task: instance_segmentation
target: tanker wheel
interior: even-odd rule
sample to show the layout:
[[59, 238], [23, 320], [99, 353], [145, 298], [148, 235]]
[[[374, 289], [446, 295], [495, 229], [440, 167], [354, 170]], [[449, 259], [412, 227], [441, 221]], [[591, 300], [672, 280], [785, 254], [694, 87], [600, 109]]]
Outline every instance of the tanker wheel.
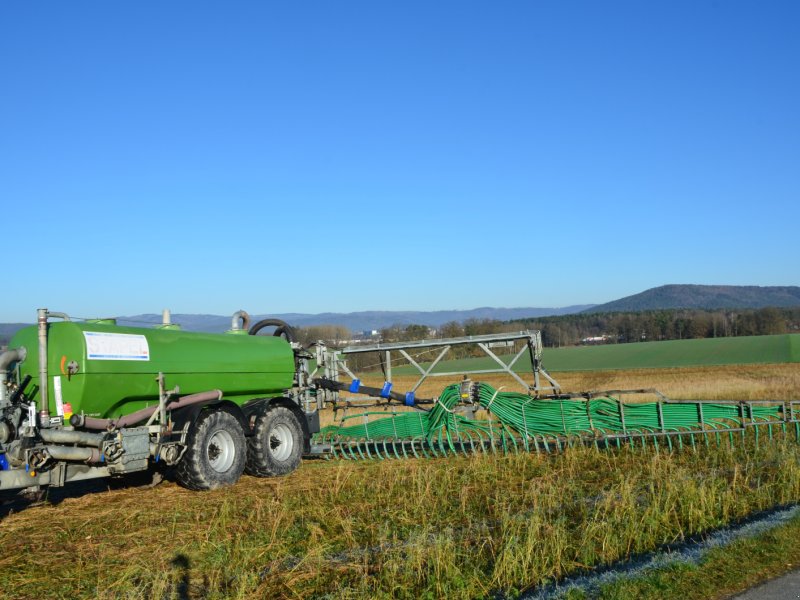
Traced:
[[210, 410], [202, 412], [189, 432], [186, 451], [177, 466], [176, 473], [179, 482], [187, 488], [195, 490], [208, 490], [234, 484], [240, 477], [244, 469], [246, 458], [246, 442], [244, 432], [238, 420], [230, 413], [218, 410]]
[[282, 406], [271, 406], [263, 413], [257, 417], [254, 426], [254, 435], [247, 440], [247, 460], [245, 469], [248, 474], [260, 477], [278, 476], [287, 474], [295, 470], [299, 465], [303, 450], [303, 431], [300, 421], [292, 411]]

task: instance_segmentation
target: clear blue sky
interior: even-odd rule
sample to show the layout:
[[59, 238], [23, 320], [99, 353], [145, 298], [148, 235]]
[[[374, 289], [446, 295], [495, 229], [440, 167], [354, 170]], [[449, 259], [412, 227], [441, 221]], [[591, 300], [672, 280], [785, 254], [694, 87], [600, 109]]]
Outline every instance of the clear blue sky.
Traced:
[[32, 320], [39, 305], [84, 316], [172, 311], [227, 314], [240, 307], [258, 313], [569, 305], [607, 301], [665, 283], [789, 285], [800, 284], [800, 2], [674, 1], [649, 2], [458, 2], [5, 2], [0, 5], [0, 187], [5, 258], [0, 321]]

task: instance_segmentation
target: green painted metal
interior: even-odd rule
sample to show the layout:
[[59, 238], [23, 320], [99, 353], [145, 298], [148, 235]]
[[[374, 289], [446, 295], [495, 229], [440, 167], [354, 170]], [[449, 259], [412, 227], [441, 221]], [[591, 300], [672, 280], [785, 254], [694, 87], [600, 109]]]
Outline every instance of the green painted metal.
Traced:
[[[293, 351], [285, 340], [275, 337], [197, 333], [163, 328], [122, 327], [96, 322], [53, 322], [48, 325], [48, 395], [51, 414], [57, 414], [53, 379], [59, 376], [64, 402], [71, 404], [72, 412], [104, 417], [117, 417], [156, 403], [160, 394], [156, 377], [159, 372], [164, 373], [167, 389], [179, 386], [181, 395], [221, 388], [225, 398], [241, 404], [251, 399], [279, 395], [292, 385], [295, 369]], [[118, 340], [120, 334], [145, 338], [149, 352], [146, 360], [116, 359], [97, 359], [87, 355], [87, 333], [109, 335]], [[39, 387], [37, 327], [21, 329], [9, 343], [12, 348], [23, 346], [28, 350], [27, 359], [20, 364], [20, 376], [31, 375], [33, 386]], [[69, 365], [72, 360], [78, 364], [77, 373], [70, 374]], [[32, 399], [37, 400], [38, 394], [34, 392]]]
[[[623, 443], [633, 447], [650, 445], [656, 450], [674, 451], [689, 447], [696, 450], [695, 436], [701, 435], [708, 447], [710, 438], [718, 445], [722, 443], [721, 432], [733, 445], [735, 432], [744, 444], [746, 431], [753, 431], [753, 444], [759, 445], [759, 428], [765, 428], [770, 440], [774, 437], [773, 426], [795, 423], [796, 436], [800, 438], [796, 416], [797, 402], [672, 402], [659, 400], [655, 402], [624, 402], [614, 397], [534, 399], [523, 393], [502, 393], [481, 382], [477, 389], [476, 403], [488, 412], [487, 419], [469, 419], [454, 411], [461, 400], [459, 383], [445, 388], [430, 411], [395, 413], [388, 417], [383, 413], [370, 412], [346, 416], [338, 425], [326, 427], [315, 436], [314, 442], [332, 445], [334, 456], [361, 449], [365, 440], [382, 439], [384, 448], [396, 451], [397, 444], [417, 455], [444, 456], [468, 451], [498, 452], [540, 451], [539, 441], [548, 454], [552, 448], [559, 450], [578, 444], [621, 447]], [[375, 452], [376, 448], [368, 444], [367, 453]]]

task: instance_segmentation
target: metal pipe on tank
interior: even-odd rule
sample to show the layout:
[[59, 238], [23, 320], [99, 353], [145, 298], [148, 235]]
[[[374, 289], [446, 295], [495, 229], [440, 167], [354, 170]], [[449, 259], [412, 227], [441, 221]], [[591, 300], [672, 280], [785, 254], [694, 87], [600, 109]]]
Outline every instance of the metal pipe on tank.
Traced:
[[45, 307], [37, 310], [39, 352], [39, 410], [40, 424], [49, 424], [48, 382], [48, 372], [47, 361], [48, 357], [47, 342], [47, 329], [48, 311]]
[[89, 463], [93, 463], [102, 462], [103, 458], [99, 449], [95, 448], [65, 446], [45, 446], [46, 453], [55, 460], [66, 460], [79, 461]]
[[243, 310], [239, 310], [232, 315], [231, 329], [234, 331], [245, 330], [249, 329], [250, 320], [250, 316], [247, 312]]
[[8, 391], [6, 386], [7, 378], [7, 371], [11, 364], [24, 361], [27, 355], [26, 347], [21, 347], [15, 349], [9, 350], [0, 354], [0, 408], [7, 406], [9, 402]]
[[[93, 430], [105, 430], [130, 426], [145, 420], [158, 410], [158, 406], [151, 406], [116, 419], [111, 419], [90, 417], [80, 414], [74, 414], [69, 421], [73, 427], [80, 427]], [[198, 403], [218, 401], [222, 398], [222, 392], [218, 389], [185, 396], [167, 406], [168, 410], [174, 410]]]
[[64, 444], [77, 444], [85, 446], [100, 447], [104, 439], [105, 435], [101, 433], [92, 433], [80, 431], [73, 431], [61, 429], [42, 429], [39, 433], [42, 440], [47, 443]]
[[71, 319], [70, 317], [67, 313], [59, 312], [55, 312], [47, 311], [47, 314], [48, 318], [59, 318], [63, 320], [68, 322], [72, 320]]

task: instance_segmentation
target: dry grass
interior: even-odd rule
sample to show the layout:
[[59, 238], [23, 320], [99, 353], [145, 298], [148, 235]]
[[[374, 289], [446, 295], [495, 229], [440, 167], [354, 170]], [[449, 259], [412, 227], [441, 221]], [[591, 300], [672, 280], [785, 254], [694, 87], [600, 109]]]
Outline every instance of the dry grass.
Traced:
[[[131, 489], [89, 494], [7, 515], [0, 524], [0, 596], [11, 598], [193, 598], [316, 597], [320, 598], [425, 597], [472, 598], [528, 587], [583, 567], [616, 560], [721, 524], [774, 504], [800, 500], [800, 447], [792, 441], [763, 445], [760, 450], [701, 450], [671, 455], [643, 452], [574, 449], [562, 455], [479, 456], [441, 460], [353, 462], [306, 461], [295, 474], [274, 480], [245, 477], [234, 487], [206, 493], [189, 492], [169, 482], [153, 489]], [[800, 389], [800, 365], [694, 369], [626, 373], [574, 374], [560, 378], [567, 389], [651, 386], [662, 388], [668, 395], [698, 398], [798, 398]], [[435, 394], [448, 381], [435, 381]]]
[[699, 367], [668, 369], [651, 369], [578, 373], [556, 373], [556, 378], [566, 391], [578, 391], [590, 389], [607, 389], [654, 387], [673, 399], [708, 400], [730, 399], [737, 400], [776, 399], [796, 399], [800, 390], [800, 363], [770, 365], [735, 365], [715, 367]]

